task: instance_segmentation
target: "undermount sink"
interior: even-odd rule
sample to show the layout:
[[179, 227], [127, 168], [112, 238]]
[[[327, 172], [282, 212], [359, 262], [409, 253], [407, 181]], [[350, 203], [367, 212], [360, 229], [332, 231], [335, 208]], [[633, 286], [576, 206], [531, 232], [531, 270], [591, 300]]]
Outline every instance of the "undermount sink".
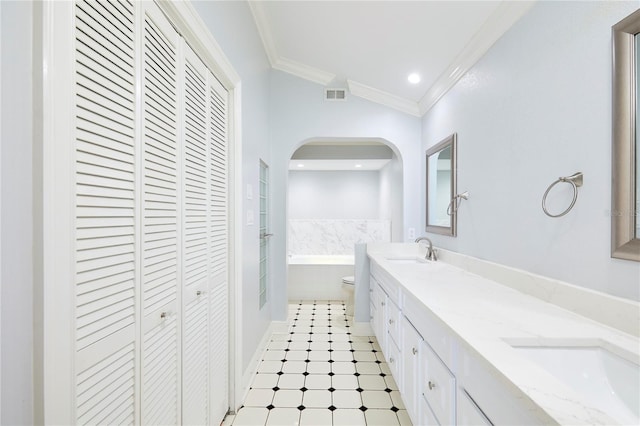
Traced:
[[577, 393], [581, 395], [591, 404], [622, 424], [640, 424], [640, 368], [637, 354], [632, 354], [620, 349], [614, 351], [626, 356], [621, 356], [607, 349], [605, 343], [589, 342], [593, 344], [573, 346], [527, 344], [522, 342], [515, 343], [509, 342], [519, 353], [543, 368]]

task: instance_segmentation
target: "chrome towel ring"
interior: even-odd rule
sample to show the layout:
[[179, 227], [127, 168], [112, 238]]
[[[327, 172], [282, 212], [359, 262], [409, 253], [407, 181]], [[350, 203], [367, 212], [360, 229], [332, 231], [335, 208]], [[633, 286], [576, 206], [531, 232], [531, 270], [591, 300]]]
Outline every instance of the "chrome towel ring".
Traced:
[[[560, 177], [548, 187], [543, 196], [542, 201], [542, 208], [545, 214], [550, 217], [555, 218], [563, 216], [567, 214], [574, 206], [577, 200], [578, 194], [578, 190], [577, 188], [583, 185], [583, 172], [579, 172], [567, 177]], [[552, 188], [556, 185], [561, 182], [568, 183], [572, 186], [573, 190], [573, 198], [570, 204], [567, 209], [562, 212], [558, 214], [551, 214], [547, 209], [546, 204], [546, 200], [549, 193]]]

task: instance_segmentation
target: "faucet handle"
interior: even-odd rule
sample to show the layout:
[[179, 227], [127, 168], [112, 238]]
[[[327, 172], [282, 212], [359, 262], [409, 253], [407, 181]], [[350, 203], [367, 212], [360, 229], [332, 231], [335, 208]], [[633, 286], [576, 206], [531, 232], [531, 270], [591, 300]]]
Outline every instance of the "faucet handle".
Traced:
[[433, 261], [437, 261], [438, 259], [438, 258], [437, 254], [438, 250], [434, 248], [431, 252], [431, 260]]

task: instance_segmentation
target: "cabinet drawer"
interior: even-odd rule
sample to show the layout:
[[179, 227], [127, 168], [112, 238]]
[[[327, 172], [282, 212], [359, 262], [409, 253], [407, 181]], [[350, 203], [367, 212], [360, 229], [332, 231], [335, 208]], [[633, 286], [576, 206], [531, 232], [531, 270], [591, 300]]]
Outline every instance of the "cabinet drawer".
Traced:
[[428, 404], [424, 399], [420, 398], [420, 420], [419, 425], [430, 426], [440, 426], [431, 409]]
[[423, 396], [429, 404], [440, 424], [452, 425], [455, 424], [455, 378], [443, 362], [438, 357], [428, 344], [424, 343], [422, 347], [423, 376], [422, 391]]
[[401, 335], [401, 313], [398, 307], [389, 299], [387, 306], [387, 312], [386, 327], [392, 342], [395, 344], [397, 349], [401, 348], [400, 347], [401, 341], [400, 337]]
[[387, 294], [390, 299], [399, 306], [401, 306], [400, 299], [400, 287], [394, 279], [389, 276], [387, 272], [382, 269], [381, 267], [374, 263], [372, 263], [371, 268], [371, 274], [378, 283], [384, 290]]
[[400, 352], [398, 348], [392, 343], [387, 344], [387, 353], [385, 354], [388, 365], [391, 371], [393, 377], [399, 387], [403, 386], [402, 385], [401, 374], [402, 374], [401, 367], [402, 360], [400, 358]]

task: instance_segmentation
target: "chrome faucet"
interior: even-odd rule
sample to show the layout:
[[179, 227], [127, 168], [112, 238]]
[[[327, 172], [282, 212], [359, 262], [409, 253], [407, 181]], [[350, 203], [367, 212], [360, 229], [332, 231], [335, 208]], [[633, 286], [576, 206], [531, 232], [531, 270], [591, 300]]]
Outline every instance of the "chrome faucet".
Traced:
[[420, 243], [421, 241], [425, 241], [428, 243], [427, 250], [425, 257], [426, 260], [437, 261], [437, 252], [433, 247], [432, 241], [428, 238], [423, 236], [422, 237], [418, 237], [415, 241], [415, 243]]

